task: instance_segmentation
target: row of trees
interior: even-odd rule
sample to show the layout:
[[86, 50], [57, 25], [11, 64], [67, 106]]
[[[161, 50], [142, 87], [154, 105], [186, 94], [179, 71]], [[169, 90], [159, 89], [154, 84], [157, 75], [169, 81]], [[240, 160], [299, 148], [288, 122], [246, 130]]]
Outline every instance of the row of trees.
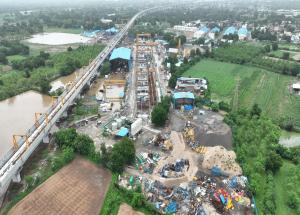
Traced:
[[[231, 126], [233, 132], [234, 142], [234, 148], [237, 155], [237, 159], [243, 169], [244, 174], [248, 176], [250, 184], [250, 190], [259, 198], [257, 201], [259, 205], [259, 209], [263, 211], [264, 214], [275, 214], [276, 206], [274, 175], [277, 173], [283, 164], [283, 159], [287, 159], [297, 164], [299, 163], [300, 148], [295, 150], [286, 148], [278, 144], [280, 135], [280, 129], [274, 122], [262, 115], [262, 112], [258, 105], [254, 105], [250, 111], [244, 110], [240, 110], [237, 112], [232, 112], [225, 117], [225, 122]], [[288, 205], [296, 206], [295, 205], [290, 198], [287, 202]]]

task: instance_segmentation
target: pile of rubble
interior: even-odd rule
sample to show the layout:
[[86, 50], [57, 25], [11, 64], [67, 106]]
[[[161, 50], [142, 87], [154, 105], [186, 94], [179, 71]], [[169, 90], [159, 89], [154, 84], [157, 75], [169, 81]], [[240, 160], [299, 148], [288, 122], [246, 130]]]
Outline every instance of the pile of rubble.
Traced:
[[[199, 212], [205, 212], [207, 205], [213, 205], [218, 212], [221, 213], [228, 212], [237, 208], [248, 208], [250, 211], [250, 199], [247, 197], [244, 185], [245, 184], [236, 178], [228, 179], [225, 185], [220, 178], [209, 177], [201, 172], [198, 172], [193, 181], [179, 184], [180, 186], [167, 187], [157, 181], [153, 181], [149, 179], [143, 178], [142, 186], [146, 196], [150, 202], [152, 202], [158, 210], [162, 213], [192, 214], [202, 214]], [[234, 187], [231, 187], [232, 183], [230, 181], [235, 180]]]
[[173, 163], [169, 163], [163, 166], [161, 170], [159, 172], [162, 177], [167, 178], [175, 178], [184, 176], [184, 174], [189, 168], [190, 167], [189, 160], [185, 159], [180, 159]]
[[203, 168], [208, 169], [212, 169], [213, 167], [217, 167], [221, 169], [224, 172], [231, 176], [242, 175], [242, 170], [238, 163], [236, 161], [236, 156], [234, 151], [229, 151], [224, 148], [225, 147], [220, 146], [217, 146], [213, 147], [207, 147], [207, 151], [204, 155], [204, 159], [202, 165]]
[[171, 140], [170, 139], [170, 134], [166, 134], [168, 133], [164, 134], [159, 134], [150, 139], [145, 141], [144, 144], [145, 145], [153, 145], [157, 147], [159, 147], [164, 151], [169, 151], [173, 150], [173, 145]]
[[151, 153], [144, 152], [142, 153], [138, 153], [140, 154], [136, 155], [136, 166], [138, 170], [143, 172], [146, 173], [152, 174], [154, 169], [161, 157], [159, 153], [155, 153], [149, 152]]
[[183, 131], [183, 135], [186, 143], [190, 146], [192, 150], [198, 153], [200, 153], [202, 154], [206, 152], [206, 147], [202, 146], [199, 141], [195, 141], [195, 128], [191, 126], [190, 122], [188, 121], [184, 130]]

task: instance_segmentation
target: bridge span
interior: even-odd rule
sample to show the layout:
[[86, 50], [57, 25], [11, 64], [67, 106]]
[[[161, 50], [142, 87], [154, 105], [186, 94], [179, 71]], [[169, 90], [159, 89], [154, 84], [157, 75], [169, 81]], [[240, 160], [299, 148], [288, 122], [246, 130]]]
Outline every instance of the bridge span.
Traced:
[[89, 64], [84, 73], [77, 82], [76, 82], [59, 97], [46, 113], [42, 114], [33, 127], [28, 131], [26, 135], [22, 135], [18, 143], [14, 137], [16, 148], [17, 146], [15, 153], [8, 159], [4, 163], [0, 163], [0, 206], [2, 197], [4, 196], [11, 182], [21, 182], [20, 172], [24, 164], [34, 151], [39, 144], [44, 140], [48, 138], [48, 133], [57, 120], [65, 113], [68, 108], [80, 94], [86, 85], [90, 85], [92, 81], [96, 76], [99, 68], [111, 52], [114, 49], [127, 33], [137, 19], [149, 13], [168, 8], [156, 7], [155, 8], [147, 9], [140, 12], [135, 15], [131, 19], [114, 38], [113, 37], [104, 50]]

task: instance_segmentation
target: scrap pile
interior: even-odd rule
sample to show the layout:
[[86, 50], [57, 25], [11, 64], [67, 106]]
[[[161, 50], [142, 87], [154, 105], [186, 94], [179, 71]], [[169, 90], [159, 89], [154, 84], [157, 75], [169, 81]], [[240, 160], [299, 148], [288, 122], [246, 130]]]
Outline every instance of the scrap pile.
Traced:
[[185, 141], [195, 152], [203, 154], [206, 152], [206, 147], [202, 146], [199, 141], [195, 141], [195, 128], [191, 126], [190, 122], [188, 121], [185, 128], [183, 132], [183, 136], [185, 140]]
[[154, 169], [161, 157], [159, 153], [152, 153], [142, 152], [144, 153], [139, 153], [136, 157], [136, 167], [138, 170], [143, 172], [146, 173], [152, 174]]
[[162, 177], [167, 178], [175, 178], [179, 177], [184, 176], [184, 172], [185, 172], [189, 169], [190, 163], [189, 165], [189, 160], [185, 159], [181, 159], [179, 160], [178, 160], [174, 163], [170, 163], [163, 166], [161, 170], [159, 172]]
[[154, 146], [159, 147], [163, 150], [166, 151], [171, 151], [173, 149], [173, 145], [170, 139], [170, 135], [168, 134], [159, 134], [155, 136], [151, 139], [145, 142], [145, 145], [153, 144]]
[[127, 189], [134, 189], [141, 185], [144, 193], [148, 200], [153, 203], [157, 210], [163, 214], [167, 213], [186, 214], [210, 214], [212, 210], [216, 210], [218, 213], [223, 214], [236, 209], [236, 210], [240, 211], [245, 209], [250, 210], [251, 201], [247, 196], [246, 183], [247, 185], [247, 178], [243, 176], [228, 178], [223, 179], [219, 177], [210, 177], [199, 170], [191, 182], [186, 182], [182, 183], [178, 186], [167, 187], [160, 182], [149, 179], [144, 177], [124, 175], [123, 177], [119, 176], [119, 185]]

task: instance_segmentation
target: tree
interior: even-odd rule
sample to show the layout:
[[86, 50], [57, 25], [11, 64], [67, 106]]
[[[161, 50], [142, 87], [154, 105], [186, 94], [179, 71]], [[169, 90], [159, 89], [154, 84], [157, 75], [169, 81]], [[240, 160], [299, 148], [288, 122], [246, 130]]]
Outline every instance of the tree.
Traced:
[[219, 105], [217, 103], [213, 103], [211, 106], [212, 111], [217, 112], [219, 111]]
[[89, 156], [87, 155], [92, 155], [93, 152], [94, 154], [95, 148], [94, 143], [92, 139], [89, 136], [85, 135], [78, 135], [75, 140], [74, 142], [74, 146], [75, 152], [78, 152], [79, 154]]
[[196, 54], [197, 56], [201, 56], [201, 52], [199, 48], [196, 48]]
[[276, 43], [272, 43], [272, 50], [274, 51], [278, 50], [278, 44]]
[[250, 113], [250, 114], [252, 117], [255, 116], [260, 117], [262, 111], [261, 108], [259, 108], [258, 104], [254, 104]]
[[5, 54], [1, 52], [0, 53], [0, 63], [5, 64], [9, 63], [8, 62], [8, 61]]
[[270, 45], [267, 45], [264, 47], [266, 52], [268, 53], [272, 50], [271, 49]]
[[67, 50], [69, 52], [73, 51], [72, 47], [68, 47]]
[[276, 153], [276, 152], [272, 150], [267, 154], [266, 163], [265, 161], [265, 166], [266, 170], [269, 170], [273, 172], [274, 173], [278, 171], [282, 165], [282, 160], [281, 156]]
[[73, 144], [75, 140], [77, 137], [77, 133], [75, 129], [73, 128], [70, 128], [66, 129], [62, 129], [55, 133], [54, 134], [54, 140], [56, 144], [60, 147], [64, 147], [63, 146], [67, 147], [69, 146], [73, 148]]
[[289, 52], [284, 52], [282, 56], [282, 59], [287, 60], [288, 60], [290, 55]]
[[162, 106], [158, 105], [156, 105], [153, 109], [151, 113], [151, 119], [152, 123], [156, 126], [164, 126], [166, 121], [168, 118], [168, 113]]
[[51, 86], [49, 82], [50, 81], [45, 80], [47, 79], [42, 79], [40, 82], [40, 88], [42, 93], [44, 94], [48, 94], [51, 88]]
[[114, 145], [111, 151], [109, 159], [109, 165], [110, 167], [113, 172], [121, 173], [124, 169], [125, 165], [129, 165], [133, 163], [135, 159], [135, 147], [133, 141], [128, 138], [124, 138], [119, 142]]

